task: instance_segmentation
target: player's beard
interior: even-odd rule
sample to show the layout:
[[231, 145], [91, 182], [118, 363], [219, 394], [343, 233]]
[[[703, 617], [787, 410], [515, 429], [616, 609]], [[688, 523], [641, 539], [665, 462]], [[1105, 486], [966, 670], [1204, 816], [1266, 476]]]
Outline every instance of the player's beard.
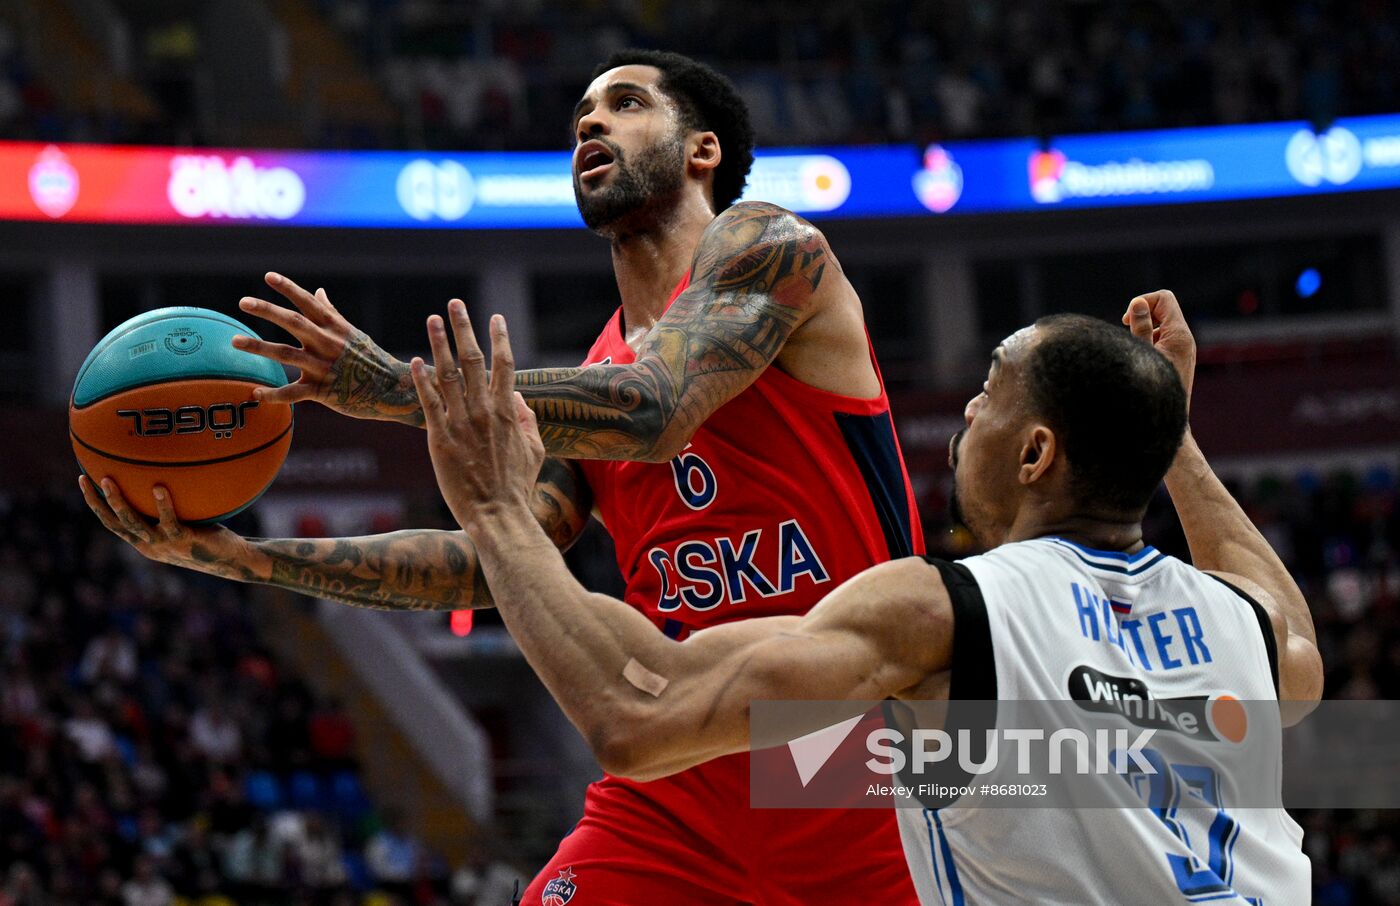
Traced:
[[950, 445], [949, 463], [953, 473], [952, 488], [949, 499], [949, 517], [954, 527], [968, 528], [964, 512], [960, 500], [958, 485], [958, 478], [959, 450], [962, 439], [965, 433], [965, 429], [955, 436]]
[[[987, 526], [986, 513], [977, 507], [975, 499], [969, 494], [960, 491], [958, 477], [955, 471], [952, 490], [949, 499], [949, 517], [951, 521], [951, 528], [964, 530], [971, 536], [975, 544], [984, 548], [989, 548], [996, 545], [988, 540], [992, 536], [985, 532], [979, 531], [978, 525]], [[964, 505], [970, 499], [973, 504], [973, 512], [970, 517]]]
[[[971, 535], [976, 544], [989, 549], [1000, 541], [993, 541], [992, 527], [996, 524], [984, 505], [980, 505], [976, 493], [967, 489], [959, 478], [975, 483], [976, 478], [961, 468], [962, 464], [961, 445], [966, 433], [965, 429], [955, 437], [950, 449], [950, 463], [953, 473], [952, 489], [949, 496], [948, 514], [954, 528], [962, 528]], [[971, 506], [970, 514], [967, 506]]]
[[667, 208], [684, 185], [684, 142], [678, 133], [637, 153], [635, 163], [629, 162], [628, 155], [609, 143], [610, 149], [615, 153], [611, 184], [594, 189], [585, 196], [578, 175], [574, 176], [574, 191], [578, 208], [587, 227], [595, 232], [606, 233], [624, 219], [649, 211], [659, 213]]
[[955, 477], [949, 501], [949, 517], [954, 527], [967, 528], [966, 518], [961, 506]]

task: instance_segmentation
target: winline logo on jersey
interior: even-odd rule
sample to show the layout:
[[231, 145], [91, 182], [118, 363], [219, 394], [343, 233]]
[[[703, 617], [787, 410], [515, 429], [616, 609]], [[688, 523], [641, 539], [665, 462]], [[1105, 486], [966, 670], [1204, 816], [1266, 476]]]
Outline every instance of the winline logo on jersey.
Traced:
[[[751, 711], [751, 804], [755, 807], [996, 807], [1159, 808], [1169, 801], [1189, 808], [1191, 796], [1241, 807], [1279, 806], [1280, 723], [1278, 702], [1244, 702], [1227, 695], [1159, 700], [1137, 684], [1084, 668], [1070, 675], [1072, 700], [977, 702], [754, 702]], [[1208, 777], [1211, 790], [1197, 789]]]

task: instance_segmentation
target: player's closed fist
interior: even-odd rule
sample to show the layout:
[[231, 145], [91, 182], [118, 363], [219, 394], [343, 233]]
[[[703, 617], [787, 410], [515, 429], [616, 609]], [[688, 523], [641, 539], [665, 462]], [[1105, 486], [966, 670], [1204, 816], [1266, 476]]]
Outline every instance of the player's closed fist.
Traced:
[[435, 315], [428, 319], [429, 341], [435, 365], [432, 371], [418, 357], [412, 361], [412, 375], [424, 410], [430, 453], [440, 490], [459, 524], [469, 532], [474, 525], [507, 507], [528, 511], [530, 493], [546, 454], [533, 413], [514, 389], [514, 361], [504, 317], [494, 316], [490, 324], [492, 367], [488, 373], [463, 303], [453, 299], [448, 311], [458, 355], [453, 355], [443, 320]]
[[1138, 338], [1150, 343], [1173, 365], [1181, 379], [1189, 400], [1192, 387], [1196, 362], [1196, 344], [1176, 296], [1169, 290], [1160, 290], [1136, 297], [1130, 302], [1122, 320]]

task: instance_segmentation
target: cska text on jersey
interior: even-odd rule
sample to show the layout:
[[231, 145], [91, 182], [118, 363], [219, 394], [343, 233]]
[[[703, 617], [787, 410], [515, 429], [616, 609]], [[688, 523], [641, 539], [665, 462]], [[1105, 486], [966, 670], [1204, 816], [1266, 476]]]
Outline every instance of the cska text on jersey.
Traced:
[[791, 593], [801, 579], [819, 585], [830, 581], [829, 574], [800, 524], [794, 519], [781, 523], [775, 530], [753, 529], [739, 538], [690, 539], [678, 544], [672, 550], [658, 546], [648, 551], [647, 558], [661, 578], [661, 588], [658, 611], [673, 612], [684, 606], [696, 611], [709, 611], [725, 601], [740, 605], [752, 594], [767, 598]]

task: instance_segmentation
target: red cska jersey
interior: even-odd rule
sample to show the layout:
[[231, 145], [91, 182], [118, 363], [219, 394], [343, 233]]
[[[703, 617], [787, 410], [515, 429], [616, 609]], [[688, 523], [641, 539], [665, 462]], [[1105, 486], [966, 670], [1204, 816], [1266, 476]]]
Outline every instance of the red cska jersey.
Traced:
[[[722, 622], [759, 616], [804, 614], [845, 579], [886, 560], [924, 552], [920, 524], [884, 393], [865, 401], [821, 391], [770, 367], [749, 387], [706, 419], [683, 452], [668, 463], [580, 461], [602, 517], [616, 544], [618, 562], [627, 583], [625, 598], [673, 638]], [[903, 854], [892, 809], [750, 809], [750, 759], [742, 751], [645, 784], [608, 775], [589, 786], [582, 819], [526, 891], [523, 904], [572, 900], [576, 906], [658, 903], [723, 906], [739, 903], [870, 903], [917, 906], [918, 900]], [[619, 310], [595, 343], [584, 364], [633, 363], [634, 354], [624, 341]], [[689, 282], [686, 277], [673, 292], [672, 303]]]
[[[857, 399], [814, 388], [771, 366], [750, 386], [712, 414], [696, 432], [683, 452], [667, 463], [580, 461], [600, 514], [615, 543], [618, 563], [626, 583], [625, 600], [649, 616], [672, 639], [715, 624], [758, 616], [803, 615], [840, 583], [875, 564], [925, 552], [920, 522], [883, 386], [875, 399]], [[624, 340], [619, 308], [591, 349], [583, 365], [632, 363], [636, 357]], [[668, 307], [690, 283], [688, 274], [672, 292]]]

